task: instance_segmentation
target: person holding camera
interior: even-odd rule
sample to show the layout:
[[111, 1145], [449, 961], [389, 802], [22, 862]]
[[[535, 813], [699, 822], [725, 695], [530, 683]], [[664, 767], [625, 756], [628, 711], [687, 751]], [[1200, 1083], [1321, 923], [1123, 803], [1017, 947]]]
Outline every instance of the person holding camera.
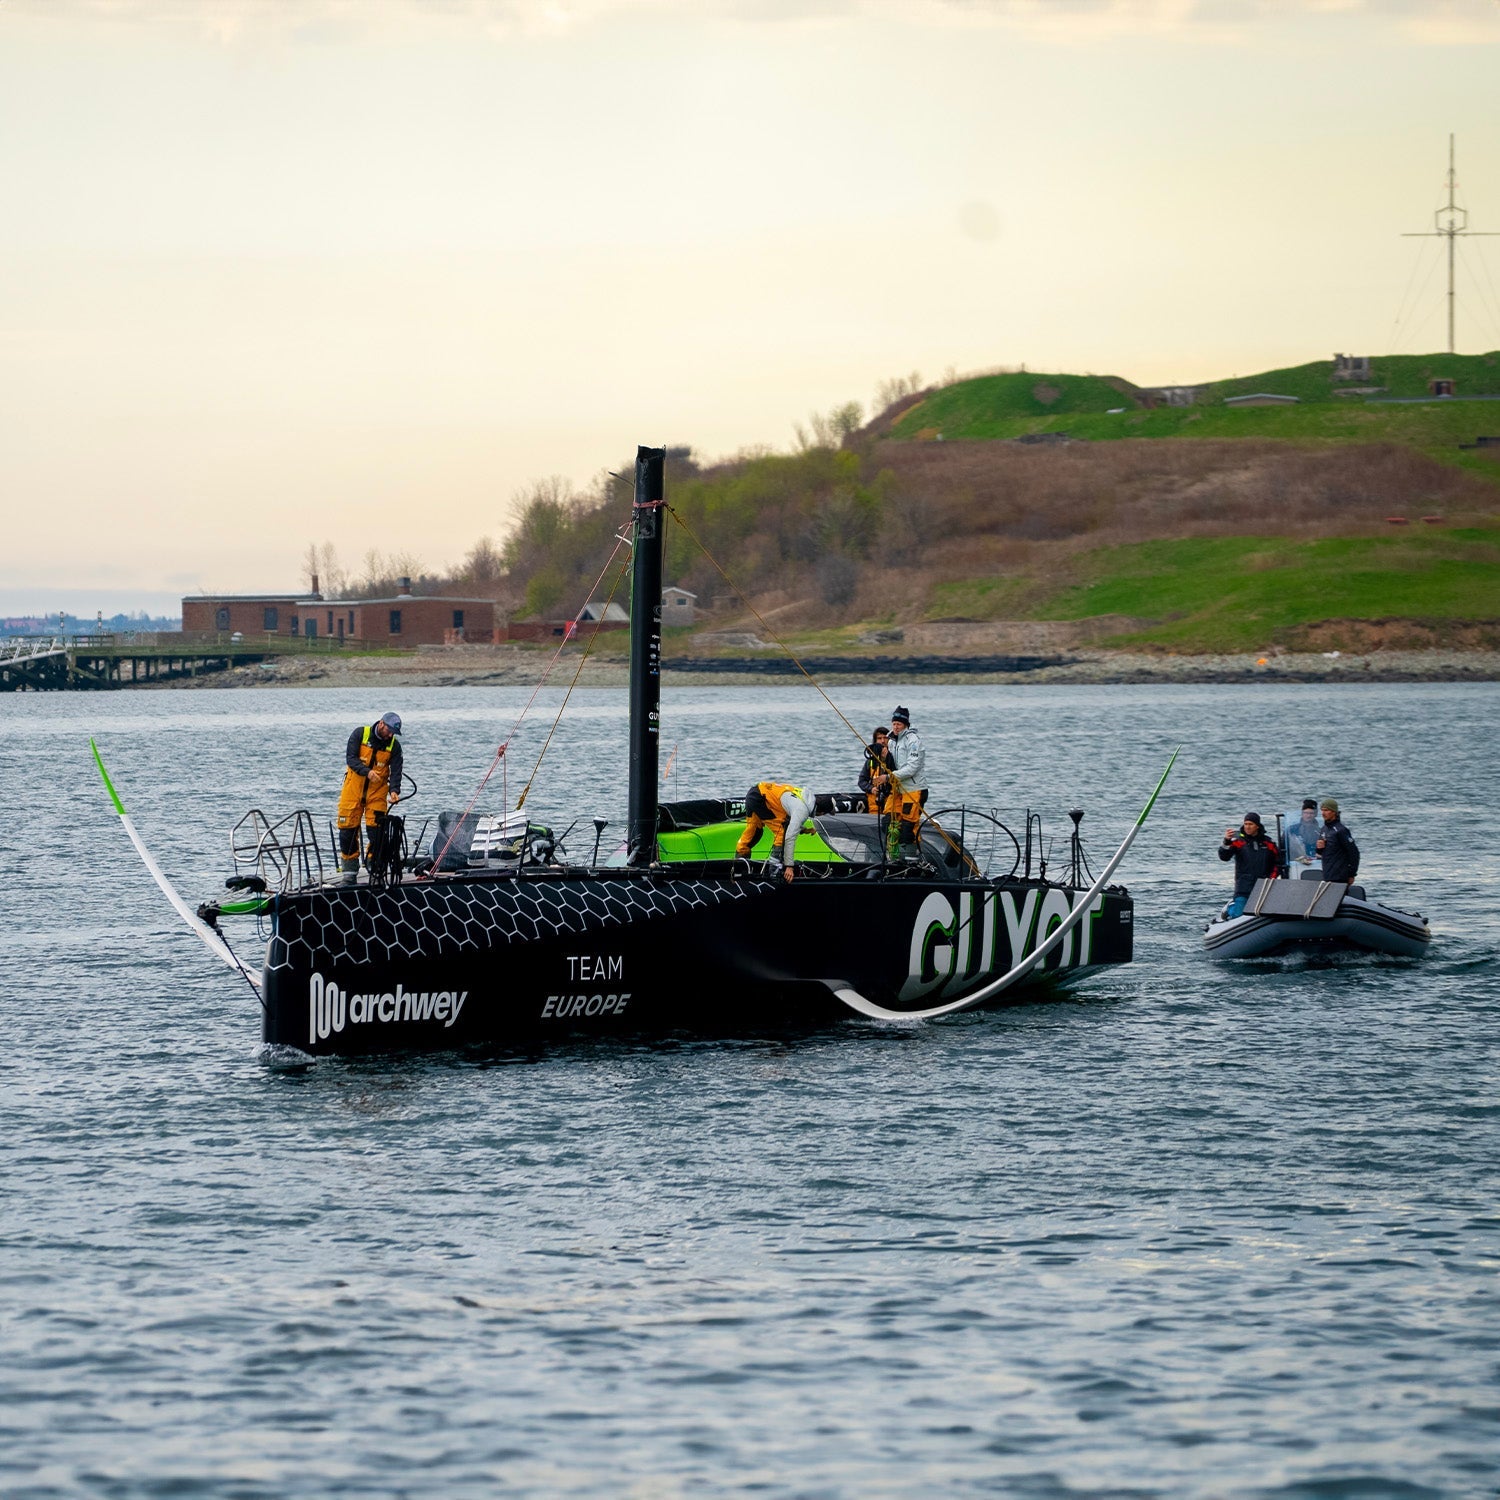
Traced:
[[1221, 861], [1234, 861], [1235, 870], [1233, 896], [1224, 913], [1228, 920], [1243, 914], [1248, 897], [1259, 879], [1276, 877], [1280, 864], [1280, 854], [1274, 841], [1267, 835], [1257, 812], [1247, 812], [1239, 829], [1227, 829], [1217, 852]]

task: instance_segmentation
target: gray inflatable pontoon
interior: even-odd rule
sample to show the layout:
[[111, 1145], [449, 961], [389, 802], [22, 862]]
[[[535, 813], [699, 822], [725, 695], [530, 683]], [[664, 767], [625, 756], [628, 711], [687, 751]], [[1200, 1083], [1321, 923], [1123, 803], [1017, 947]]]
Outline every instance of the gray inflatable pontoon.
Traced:
[[1242, 914], [1233, 918], [1218, 917], [1206, 927], [1203, 941], [1206, 952], [1215, 959], [1237, 959], [1259, 957], [1296, 950], [1329, 952], [1363, 950], [1413, 958], [1425, 955], [1432, 939], [1426, 918], [1390, 908], [1368, 899], [1362, 886], [1327, 883], [1309, 874], [1300, 880], [1262, 879], [1255, 884]]

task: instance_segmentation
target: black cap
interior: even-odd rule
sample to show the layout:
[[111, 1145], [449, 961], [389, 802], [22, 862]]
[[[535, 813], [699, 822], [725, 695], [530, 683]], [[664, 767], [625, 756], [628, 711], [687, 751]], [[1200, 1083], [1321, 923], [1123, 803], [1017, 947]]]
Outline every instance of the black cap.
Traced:
[[1318, 806], [1317, 799], [1307, 798], [1303, 800], [1301, 805], [1303, 809], [1310, 809], [1317, 810]]
[[1264, 826], [1260, 815], [1256, 812], [1246, 812], [1243, 822], [1253, 822], [1260, 826]]
[[891, 718], [892, 722], [900, 721], [909, 725], [911, 721], [910, 710], [900, 704], [892, 711]]

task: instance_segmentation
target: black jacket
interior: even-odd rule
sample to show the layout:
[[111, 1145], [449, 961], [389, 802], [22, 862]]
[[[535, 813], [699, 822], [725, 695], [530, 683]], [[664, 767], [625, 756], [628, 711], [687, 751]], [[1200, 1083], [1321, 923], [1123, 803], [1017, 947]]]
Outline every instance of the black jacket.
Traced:
[[1331, 823], [1325, 822], [1320, 830], [1320, 839], [1322, 843], [1322, 868], [1324, 881], [1346, 883], [1357, 875], [1360, 862], [1360, 851], [1349, 830], [1340, 822], [1336, 820]]
[[1217, 850], [1218, 856], [1222, 861], [1234, 860], [1235, 866], [1235, 881], [1233, 895], [1247, 896], [1260, 878], [1274, 878], [1279, 867], [1279, 855], [1276, 844], [1264, 834], [1252, 838], [1240, 830], [1231, 838], [1226, 838]]
[[887, 774], [894, 770], [894, 761], [888, 749], [881, 749], [873, 743], [866, 747], [864, 763], [858, 779], [859, 790], [867, 794], [871, 792], [874, 775], [881, 771]]

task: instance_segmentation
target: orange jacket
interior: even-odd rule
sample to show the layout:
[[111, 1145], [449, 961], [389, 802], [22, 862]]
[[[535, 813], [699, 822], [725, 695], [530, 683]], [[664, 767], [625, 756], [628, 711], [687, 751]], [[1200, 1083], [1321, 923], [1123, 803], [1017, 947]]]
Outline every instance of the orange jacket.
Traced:
[[771, 817], [766, 820], [755, 814], [747, 816], [745, 828], [736, 847], [737, 857], [748, 857], [763, 829], [770, 825], [773, 835], [773, 853], [780, 858], [782, 854], [792, 813], [784, 805], [783, 798], [790, 794], [800, 801], [810, 815], [813, 808], [813, 795], [806, 789], [789, 784], [758, 783], [758, 788], [770, 805]]
[[[379, 749], [372, 737], [372, 725], [351, 735], [349, 757], [351, 763], [346, 772], [338, 806], [337, 825], [341, 829], [358, 827], [361, 821], [373, 825], [377, 814], [384, 814], [389, 808], [391, 775], [400, 776], [400, 738], [394, 737]], [[375, 777], [355, 771], [351, 764], [356, 753], [362, 765], [372, 770], [383, 769], [386, 774]], [[396, 763], [394, 772], [391, 764], [394, 757]]]

